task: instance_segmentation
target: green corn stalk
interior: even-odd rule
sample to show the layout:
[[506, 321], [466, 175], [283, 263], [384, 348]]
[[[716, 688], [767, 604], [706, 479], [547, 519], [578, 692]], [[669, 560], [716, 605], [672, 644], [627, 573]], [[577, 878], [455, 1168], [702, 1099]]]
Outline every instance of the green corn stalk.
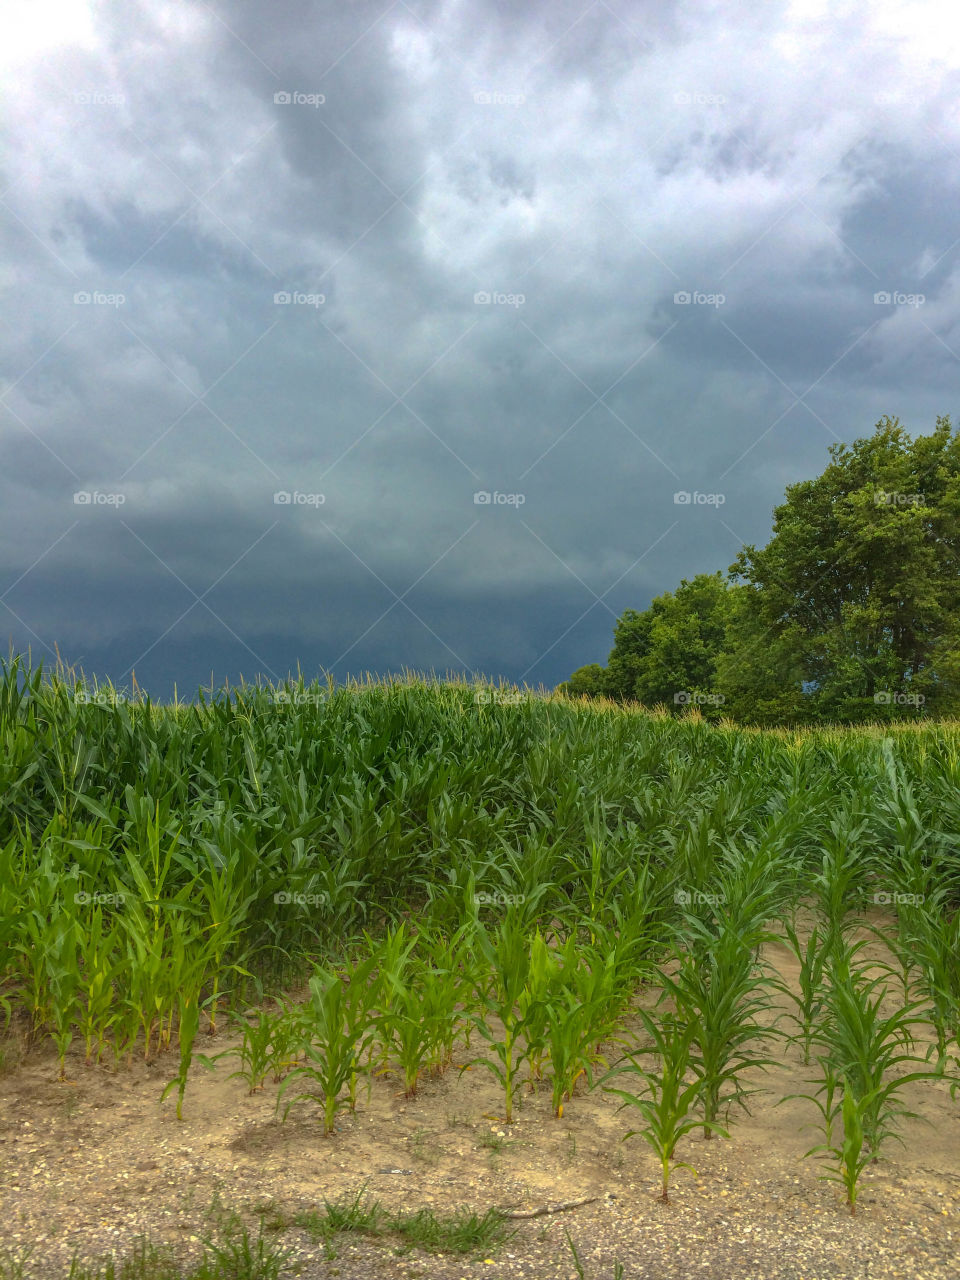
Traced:
[[368, 997], [350, 999], [345, 979], [329, 971], [320, 970], [310, 980], [311, 1000], [303, 1010], [305, 1034], [310, 1038], [305, 1042], [306, 1062], [294, 1068], [281, 1086], [278, 1104], [290, 1083], [304, 1079], [315, 1081], [317, 1088], [299, 1093], [287, 1105], [282, 1116], [285, 1120], [293, 1101], [308, 1098], [321, 1104], [324, 1137], [333, 1132], [341, 1090], [348, 1084], [353, 1090], [360, 1071], [361, 1057], [373, 1037], [374, 1017], [364, 1008]]
[[401, 985], [394, 979], [389, 1012], [381, 1017], [381, 1035], [399, 1064], [403, 1077], [405, 1097], [412, 1098], [417, 1092], [420, 1076], [430, 1057], [434, 1039], [433, 1031], [424, 1015], [421, 990], [412, 986]]
[[750, 948], [732, 930], [724, 930], [707, 953], [699, 957], [680, 952], [677, 974], [663, 973], [663, 997], [671, 996], [677, 1016], [691, 1031], [690, 1065], [702, 1084], [702, 1103], [704, 1110], [704, 1137], [709, 1139], [721, 1108], [735, 1103], [745, 1107], [750, 1090], [746, 1089], [741, 1078], [746, 1070], [774, 1065], [776, 1060], [760, 1055], [753, 1046], [763, 1047], [770, 1038], [779, 1034], [774, 1028], [762, 1026], [757, 1019], [771, 1007], [768, 991], [772, 981], [756, 968]]
[[[478, 1032], [493, 1050], [494, 1058], [476, 1057], [461, 1068], [461, 1072], [479, 1065], [492, 1072], [503, 1086], [505, 1103], [505, 1123], [512, 1124], [517, 1074], [528, 1055], [528, 1049], [520, 1044], [525, 1028], [525, 1019], [519, 1007], [521, 998], [529, 980], [531, 960], [528, 939], [520, 917], [511, 909], [506, 912], [495, 937], [491, 938], [483, 926], [478, 925], [475, 937], [476, 943], [489, 968], [491, 980], [489, 987], [485, 981], [476, 991], [481, 1003], [481, 1012], [472, 1016]], [[502, 1035], [495, 1030], [491, 1017], [497, 1018], [504, 1029]]]
[[829, 1122], [825, 1142], [810, 1149], [805, 1156], [819, 1154], [832, 1161], [830, 1171], [820, 1176], [822, 1180], [840, 1182], [847, 1194], [847, 1203], [851, 1217], [855, 1214], [861, 1176], [873, 1157], [865, 1150], [863, 1115], [872, 1102], [870, 1095], [858, 1099], [848, 1084], [844, 1082], [841, 1112], [843, 1133], [840, 1145], [834, 1145], [832, 1141], [833, 1118]]
[[[605, 1086], [605, 1090], [623, 1098], [623, 1107], [632, 1106], [638, 1111], [643, 1122], [642, 1127], [628, 1131], [623, 1140], [639, 1135], [655, 1153], [661, 1164], [661, 1201], [668, 1204], [670, 1175], [678, 1168], [685, 1168], [696, 1177], [696, 1171], [688, 1163], [676, 1160], [676, 1149], [680, 1139], [704, 1124], [700, 1118], [691, 1116], [691, 1111], [700, 1101], [703, 1086], [699, 1078], [686, 1082], [692, 1066], [691, 1059], [692, 1029], [667, 1017], [659, 1024], [644, 1010], [639, 1010], [640, 1016], [651, 1038], [651, 1044], [633, 1054], [628, 1054], [629, 1064], [615, 1066], [603, 1079], [625, 1073], [637, 1074], [648, 1087], [644, 1094]], [[659, 1069], [642, 1066], [637, 1060], [638, 1054], [654, 1052], [659, 1060]], [[709, 1131], [727, 1137], [726, 1130], [709, 1121]]]
[[79, 1030], [84, 1040], [86, 1063], [90, 1063], [96, 1048], [96, 1063], [101, 1062], [107, 1034], [117, 1020], [115, 982], [121, 966], [119, 929], [117, 925], [105, 931], [102, 910], [98, 904], [92, 911], [85, 927], [82, 917], [78, 920], [78, 947], [81, 965], [81, 988], [83, 999], [79, 1019]]
[[943, 1058], [935, 1070], [923, 1068], [900, 1074], [903, 1067], [926, 1061], [913, 1051], [915, 1041], [911, 1029], [928, 1021], [916, 1012], [921, 1002], [914, 1002], [885, 1015], [881, 1010], [887, 995], [883, 974], [868, 980], [862, 973], [854, 972], [835, 981], [830, 988], [824, 1019], [814, 1033], [814, 1040], [824, 1050], [821, 1059], [828, 1074], [818, 1093], [826, 1092], [830, 1079], [842, 1079], [854, 1098], [863, 1127], [864, 1140], [874, 1161], [883, 1146], [890, 1139], [902, 1141], [896, 1131], [901, 1120], [917, 1116], [900, 1102], [899, 1093], [907, 1084], [921, 1079], [947, 1079]]
[[196, 989], [188, 992], [182, 991], [178, 993], [178, 1005], [179, 1013], [178, 1024], [179, 1064], [177, 1076], [166, 1085], [161, 1096], [161, 1103], [173, 1088], [177, 1087], [177, 1102], [176, 1113], [178, 1121], [182, 1120], [182, 1106], [193, 1054], [193, 1049], [199, 1026], [199, 994]]
[[224, 1057], [235, 1057], [239, 1059], [240, 1065], [237, 1070], [228, 1075], [227, 1079], [240, 1078], [247, 1084], [249, 1095], [262, 1091], [266, 1077], [270, 1071], [273, 1058], [271, 1051], [275, 1033], [276, 1021], [261, 1010], [252, 1021], [242, 1017], [235, 1018], [235, 1026], [242, 1028], [242, 1039], [240, 1045], [222, 1051], [214, 1055], [203, 1055], [204, 1062], [212, 1064]]
[[547, 1014], [553, 1110], [556, 1117], [562, 1119], [565, 1100], [571, 1099], [577, 1083], [583, 1077], [592, 1088], [592, 1069], [597, 1066], [607, 1067], [607, 1061], [596, 1050], [597, 1043], [609, 1039], [613, 1042], [613, 1029], [602, 1003], [582, 1004], [576, 993], [567, 991], [566, 1000], [551, 1002], [547, 1007]]

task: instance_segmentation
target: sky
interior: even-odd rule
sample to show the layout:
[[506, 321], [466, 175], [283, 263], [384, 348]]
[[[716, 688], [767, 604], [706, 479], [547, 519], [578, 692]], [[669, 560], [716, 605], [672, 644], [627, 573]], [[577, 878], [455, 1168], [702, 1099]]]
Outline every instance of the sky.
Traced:
[[4, 108], [0, 157], [0, 642], [50, 667], [57, 657], [119, 688], [190, 697], [201, 684], [411, 670], [552, 687], [582, 664], [606, 661], [617, 617], [699, 573], [726, 570], [744, 544], [764, 545], [786, 486], [822, 472], [830, 445], [868, 435], [885, 414], [920, 435], [952, 415], [960, 361], [960, 21], [941, 3], [729, 3], [632, 0], [6, 0], [0, 62]]

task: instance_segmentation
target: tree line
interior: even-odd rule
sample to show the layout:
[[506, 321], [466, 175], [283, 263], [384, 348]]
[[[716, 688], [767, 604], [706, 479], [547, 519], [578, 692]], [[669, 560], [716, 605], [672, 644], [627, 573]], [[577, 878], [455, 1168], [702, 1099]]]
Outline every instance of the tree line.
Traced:
[[942, 416], [931, 435], [911, 438], [896, 418], [883, 417], [870, 436], [830, 447], [831, 462], [817, 478], [788, 486], [783, 503], [775, 508], [772, 537], [764, 548], [745, 545], [726, 573], [701, 574], [656, 598], [645, 611], [626, 610], [617, 621], [608, 663], [582, 666], [559, 688], [566, 693], [664, 706], [679, 713], [694, 706], [709, 718], [729, 717], [741, 723], [761, 725], [849, 722], [960, 715], [960, 433]]

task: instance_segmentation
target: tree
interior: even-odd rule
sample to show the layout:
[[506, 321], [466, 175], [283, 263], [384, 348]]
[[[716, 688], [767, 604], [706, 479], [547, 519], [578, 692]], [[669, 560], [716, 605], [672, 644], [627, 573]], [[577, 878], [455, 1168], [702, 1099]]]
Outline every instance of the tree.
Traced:
[[[647, 611], [626, 610], [617, 621], [613, 647], [605, 670], [596, 663], [579, 669], [564, 688], [589, 695], [603, 694], [623, 700], [637, 700], [651, 707], [662, 703], [679, 710], [695, 701], [697, 696], [713, 694], [716, 659], [724, 641], [729, 604], [728, 589], [721, 573], [697, 575], [692, 581], [683, 580], [675, 593], [666, 593], [654, 599]], [[703, 703], [701, 710], [717, 710], [717, 702]]]
[[599, 663], [593, 663], [576, 669], [568, 681], [558, 685], [558, 692], [573, 696], [586, 696], [591, 697], [604, 696], [606, 691], [606, 674], [604, 669]]
[[943, 416], [932, 435], [911, 440], [896, 418], [880, 420], [873, 436], [830, 447], [831, 462], [818, 478], [787, 487], [786, 501], [775, 509], [773, 535], [766, 548], [745, 547], [729, 570], [734, 581], [746, 584], [732, 620], [719, 677], [735, 714], [764, 723], [769, 716], [861, 720], [916, 713], [919, 707], [940, 713], [954, 712], [960, 703], [960, 438]]

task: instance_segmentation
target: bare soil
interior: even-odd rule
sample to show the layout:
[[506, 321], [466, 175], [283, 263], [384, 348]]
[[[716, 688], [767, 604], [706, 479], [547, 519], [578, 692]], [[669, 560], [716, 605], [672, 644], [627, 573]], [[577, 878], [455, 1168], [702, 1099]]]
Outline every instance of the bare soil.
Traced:
[[[304, 1280], [369, 1278], [578, 1277], [567, 1233], [578, 1253], [586, 1280], [612, 1280], [620, 1262], [624, 1280], [735, 1276], [739, 1280], [861, 1280], [865, 1277], [954, 1279], [960, 1271], [956, 1245], [960, 1207], [960, 1100], [952, 1101], [946, 1083], [924, 1080], [905, 1089], [904, 1101], [923, 1118], [904, 1124], [903, 1142], [867, 1171], [856, 1218], [849, 1217], [839, 1187], [817, 1179], [822, 1167], [802, 1154], [819, 1140], [813, 1104], [797, 1100], [776, 1104], [813, 1077], [795, 1046], [776, 1047], [777, 1067], [755, 1075], [751, 1113], [732, 1112], [728, 1140], [690, 1135], [677, 1151], [698, 1173], [675, 1172], [669, 1205], [658, 1202], [659, 1163], [640, 1139], [620, 1141], [633, 1117], [618, 1113], [619, 1099], [598, 1089], [575, 1096], [557, 1121], [547, 1091], [525, 1093], [514, 1125], [502, 1123], [503, 1096], [492, 1074], [479, 1068], [424, 1081], [417, 1098], [405, 1099], [395, 1078], [376, 1078], [353, 1114], [341, 1113], [336, 1134], [324, 1139], [313, 1103], [297, 1102], [281, 1124], [275, 1106], [278, 1085], [250, 1097], [241, 1079], [227, 1080], [236, 1060], [224, 1058], [213, 1071], [194, 1065], [179, 1123], [173, 1094], [160, 1104], [162, 1088], [176, 1071], [175, 1054], [114, 1072], [68, 1058], [70, 1083], [58, 1084], [55, 1055], [34, 1049], [0, 1079], [0, 1253], [31, 1247], [23, 1280], [57, 1280], [68, 1273], [70, 1257], [125, 1256], [141, 1233], [176, 1247], [186, 1262], [198, 1255], [215, 1201], [276, 1232]], [[292, 1222], [294, 1215], [356, 1192], [362, 1186], [391, 1210], [536, 1209], [596, 1195], [594, 1203], [515, 1222], [516, 1236], [489, 1256], [463, 1257], [404, 1250], [395, 1238], [338, 1237], [334, 1258]], [[785, 978], [795, 980], [797, 966], [786, 949], [774, 944], [766, 955]], [[198, 1052], [213, 1052], [238, 1042], [234, 1034], [198, 1039]]]

